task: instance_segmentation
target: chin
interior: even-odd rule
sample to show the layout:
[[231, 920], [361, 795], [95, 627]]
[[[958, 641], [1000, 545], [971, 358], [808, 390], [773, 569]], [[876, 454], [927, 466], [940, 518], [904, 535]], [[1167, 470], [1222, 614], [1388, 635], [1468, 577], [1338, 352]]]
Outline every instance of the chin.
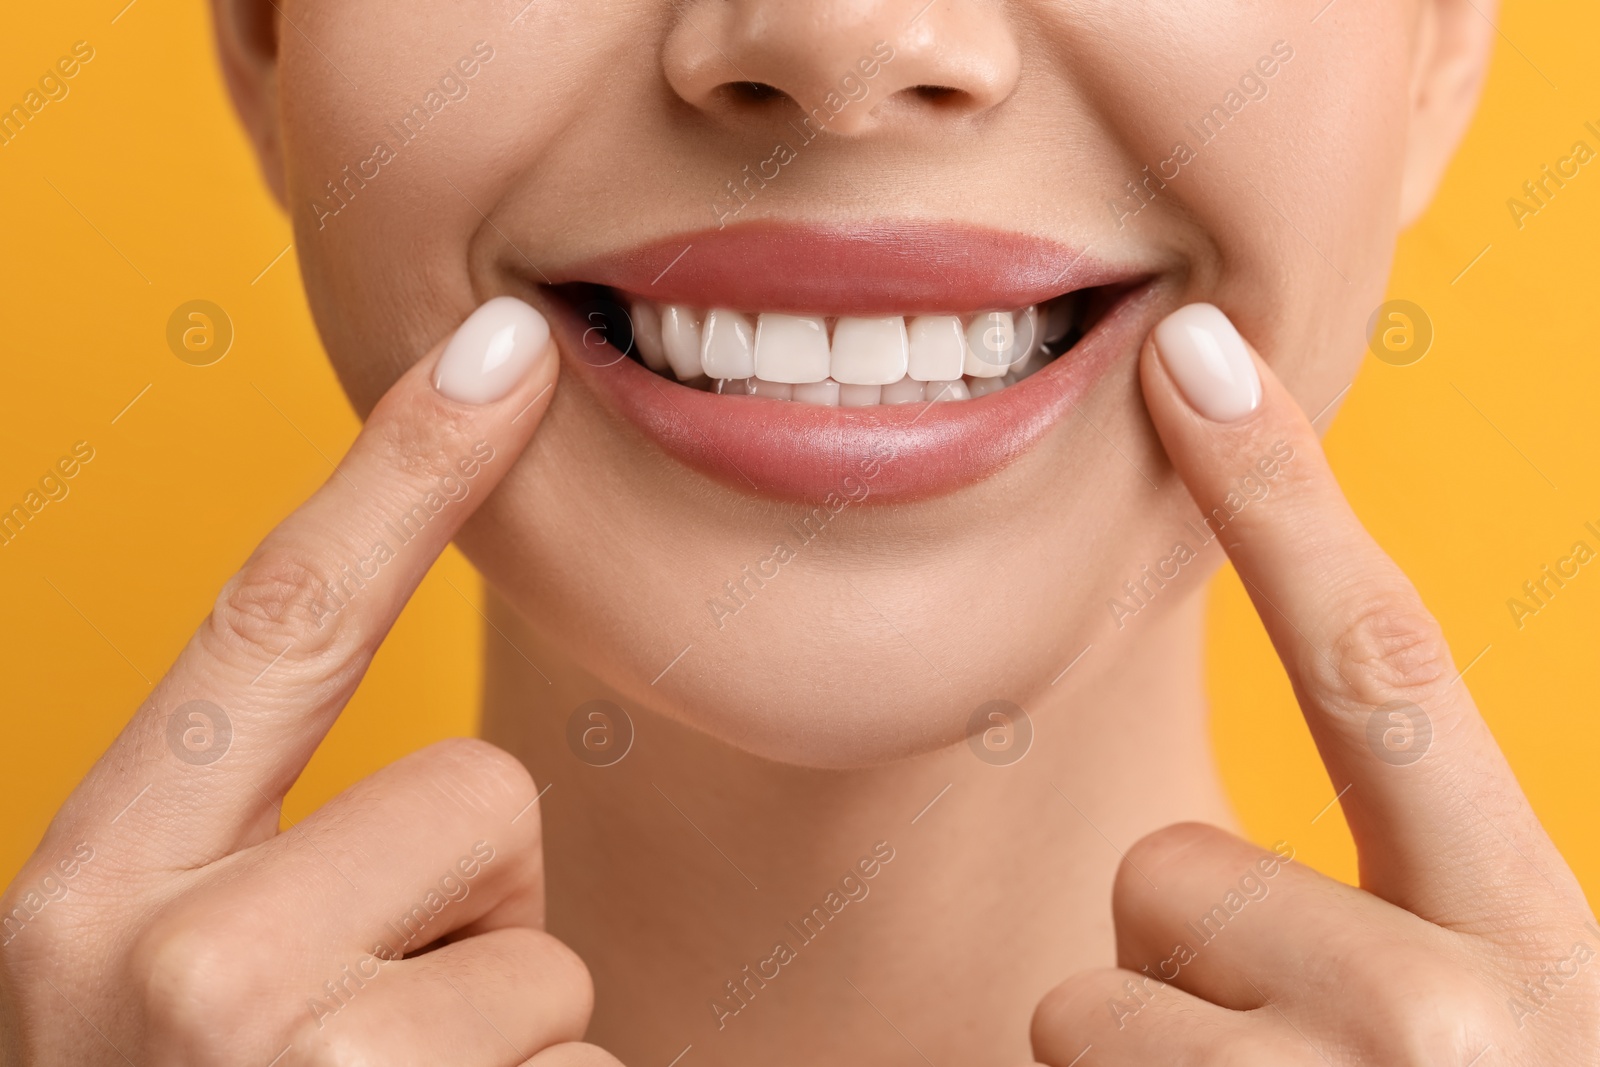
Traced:
[[[1185, 295], [1153, 264], [1105, 263], [1017, 235], [876, 227], [883, 244], [762, 228], [726, 246], [736, 262], [754, 240], [771, 262], [775, 241], [799, 241], [810, 269], [774, 289], [770, 272], [689, 273], [656, 305], [628, 295], [676, 242], [571, 268], [548, 287], [497, 274], [496, 286], [547, 308], [562, 346], [562, 381], [534, 443], [462, 535], [461, 546], [524, 624], [538, 653], [570, 663], [629, 707], [666, 717], [743, 751], [781, 764], [834, 769], [879, 766], [946, 749], [972, 734], [975, 709], [998, 699], [1035, 711], [1073, 687], [1062, 672], [1090, 644], [1114, 645], [1140, 629], [1115, 625], [1106, 603], [1143, 563], [1161, 560], [1193, 508], [1163, 458], [1137, 396], [1136, 353], [1152, 325]], [[880, 284], [806, 290], [818, 256], [855, 257], [855, 277]], [[914, 343], [929, 319], [967, 363], [940, 369]], [[874, 375], [895, 381], [873, 387], [876, 403], [840, 404], [850, 380]], [[1143, 625], [1199, 584], [1198, 567], [1164, 591]], [[931, 250], [910, 280], [890, 269], [909, 241]], [[974, 277], [932, 279], [940, 248]], [[972, 349], [995, 338], [998, 375]], [[933, 382], [963, 387], [959, 398], [928, 398]], [[780, 382], [788, 395], [768, 395], [775, 378], [820, 377], [822, 382]], [[890, 391], [911, 381], [921, 397], [901, 402]], [[946, 375], [921, 383], [908, 368]]]

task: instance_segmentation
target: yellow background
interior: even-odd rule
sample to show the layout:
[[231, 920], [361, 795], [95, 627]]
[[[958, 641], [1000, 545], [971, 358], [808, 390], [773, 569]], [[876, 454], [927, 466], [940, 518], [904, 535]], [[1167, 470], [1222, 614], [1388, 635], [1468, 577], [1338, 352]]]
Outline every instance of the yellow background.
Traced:
[[[97, 0], [11, 11], [0, 39], [0, 104], [17, 99], [77, 40], [88, 40], [97, 55], [0, 155], [4, 245], [0, 268], [5, 387], [0, 393], [0, 505], [10, 507], [79, 439], [97, 450], [62, 501], [49, 504], [0, 556], [0, 673], [6, 722], [0, 737], [0, 880], [10, 879], [58, 806], [175, 656], [223, 583], [260, 536], [323, 480], [358, 428], [320, 351], [297, 279], [288, 226], [265, 192], [224, 100], [202, 3]], [[1596, 234], [1600, 234], [1600, 163], [1592, 163], [1519, 232], [1505, 202], [1583, 136], [1586, 119], [1600, 127], [1600, 12], [1593, 4], [1509, 2], [1483, 111], [1433, 211], [1403, 240], [1391, 291], [1426, 308], [1437, 334], [1431, 353], [1410, 368], [1368, 361], [1327, 445], [1357, 512], [1421, 587], [1464, 665], [1488, 648], [1466, 676], [1545, 823], [1591, 891], [1600, 887], [1599, 776], [1600, 564], [1589, 566], [1519, 631], [1505, 602], [1581, 537], [1586, 519], [1600, 527]], [[1263, 634], [1235, 578], [1226, 572], [1215, 585], [1211, 666], [1217, 748], [1234, 798], [1253, 837], [1294, 842], [1306, 860], [1350, 880], [1355, 859], [1337, 806], [1319, 817], [1334, 796]], [[292, 795], [287, 814], [296, 819], [347, 783], [434, 739], [475, 729], [478, 579], [453, 549], [427, 579], [380, 654], [366, 683]], [[174, 359], [164, 335], [173, 308], [199, 297], [225, 307], [238, 334], [225, 360], [200, 369]]]

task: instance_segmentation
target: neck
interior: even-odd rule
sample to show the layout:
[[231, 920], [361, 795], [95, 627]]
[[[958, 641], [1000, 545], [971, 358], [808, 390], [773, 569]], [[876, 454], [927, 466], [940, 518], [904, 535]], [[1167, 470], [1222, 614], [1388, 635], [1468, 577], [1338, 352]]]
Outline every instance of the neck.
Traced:
[[913, 760], [868, 770], [822, 771], [762, 761], [661, 716], [628, 706], [636, 736], [625, 758], [607, 768], [584, 765], [567, 746], [567, 717], [586, 700], [615, 698], [602, 682], [569, 666], [532, 628], [492, 596], [494, 625], [487, 638], [484, 736], [522, 758], [546, 792], [542, 801], [549, 930], [584, 957], [596, 981], [596, 1009], [589, 1037], [628, 1063], [666, 1063], [693, 1044], [687, 1064], [918, 1063], [937, 1050], [939, 1062], [1029, 1061], [1028, 1021], [1040, 996], [1073, 971], [1115, 962], [1109, 892], [1121, 852], [1146, 833], [1182, 819], [1231, 824], [1210, 757], [1201, 676], [1202, 597], [1193, 596], [1116, 647], [1095, 650], [1028, 707], [1035, 735], [1025, 758], [1006, 767], [985, 763], [965, 744]]

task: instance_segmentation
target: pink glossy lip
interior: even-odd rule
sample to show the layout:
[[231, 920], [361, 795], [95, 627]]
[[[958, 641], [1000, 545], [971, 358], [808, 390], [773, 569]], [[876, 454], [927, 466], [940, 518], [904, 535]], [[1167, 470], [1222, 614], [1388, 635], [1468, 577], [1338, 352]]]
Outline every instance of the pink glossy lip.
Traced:
[[1076, 347], [1024, 381], [976, 400], [834, 409], [748, 396], [722, 396], [683, 386], [610, 349], [595, 349], [591, 326], [563, 301], [551, 301], [568, 371], [669, 455], [737, 490], [813, 504], [837, 498], [906, 501], [950, 492], [991, 475], [1035, 445], [1152, 326], [1162, 306], [1153, 270], [1107, 266], [1075, 250], [1039, 238], [966, 227], [882, 224], [847, 232], [767, 223], [676, 237], [552, 272], [550, 281], [602, 284], [658, 301], [755, 311], [786, 311], [819, 314], [893, 314], [1023, 307], [1077, 289], [1115, 285], [1121, 295]]
[[864, 224], [848, 230], [760, 222], [695, 233], [682, 234], [570, 266], [552, 274], [551, 282], [591, 282], [657, 301], [757, 312], [764, 311], [834, 315], [898, 314], [1020, 308], [1075, 290], [1126, 281], [1130, 275], [1074, 249], [1040, 237], [967, 226], [895, 223]]
[[[603, 367], [575, 358], [566, 359], [567, 373], [575, 373], [606, 403], [671, 456], [737, 490], [806, 503], [821, 503], [832, 497], [900, 503], [950, 492], [988, 477], [1027, 451], [1070, 411], [1117, 359], [1134, 348], [1154, 325], [1163, 307], [1152, 285], [1130, 292], [1076, 347], [1024, 381], [976, 400], [849, 409], [831, 408], [746, 396], [719, 396], [669, 381], [625, 357]], [[562, 306], [555, 322], [564, 353], [582, 351], [584, 323]]]

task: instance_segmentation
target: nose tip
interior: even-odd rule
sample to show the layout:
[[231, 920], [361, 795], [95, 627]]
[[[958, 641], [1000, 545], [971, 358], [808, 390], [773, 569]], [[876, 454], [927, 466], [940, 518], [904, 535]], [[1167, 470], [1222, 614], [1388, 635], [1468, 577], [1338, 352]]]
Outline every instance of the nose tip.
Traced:
[[728, 123], [769, 113], [785, 99], [805, 113], [804, 122], [837, 135], [855, 137], [893, 126], [973, 116], [998, 106], [1015, 90], [1021, 60], [1015, 36], [997, 5], [978, 0], [695, 0], [680, 10], [662, 53], [667, 80], [681, 100]]

